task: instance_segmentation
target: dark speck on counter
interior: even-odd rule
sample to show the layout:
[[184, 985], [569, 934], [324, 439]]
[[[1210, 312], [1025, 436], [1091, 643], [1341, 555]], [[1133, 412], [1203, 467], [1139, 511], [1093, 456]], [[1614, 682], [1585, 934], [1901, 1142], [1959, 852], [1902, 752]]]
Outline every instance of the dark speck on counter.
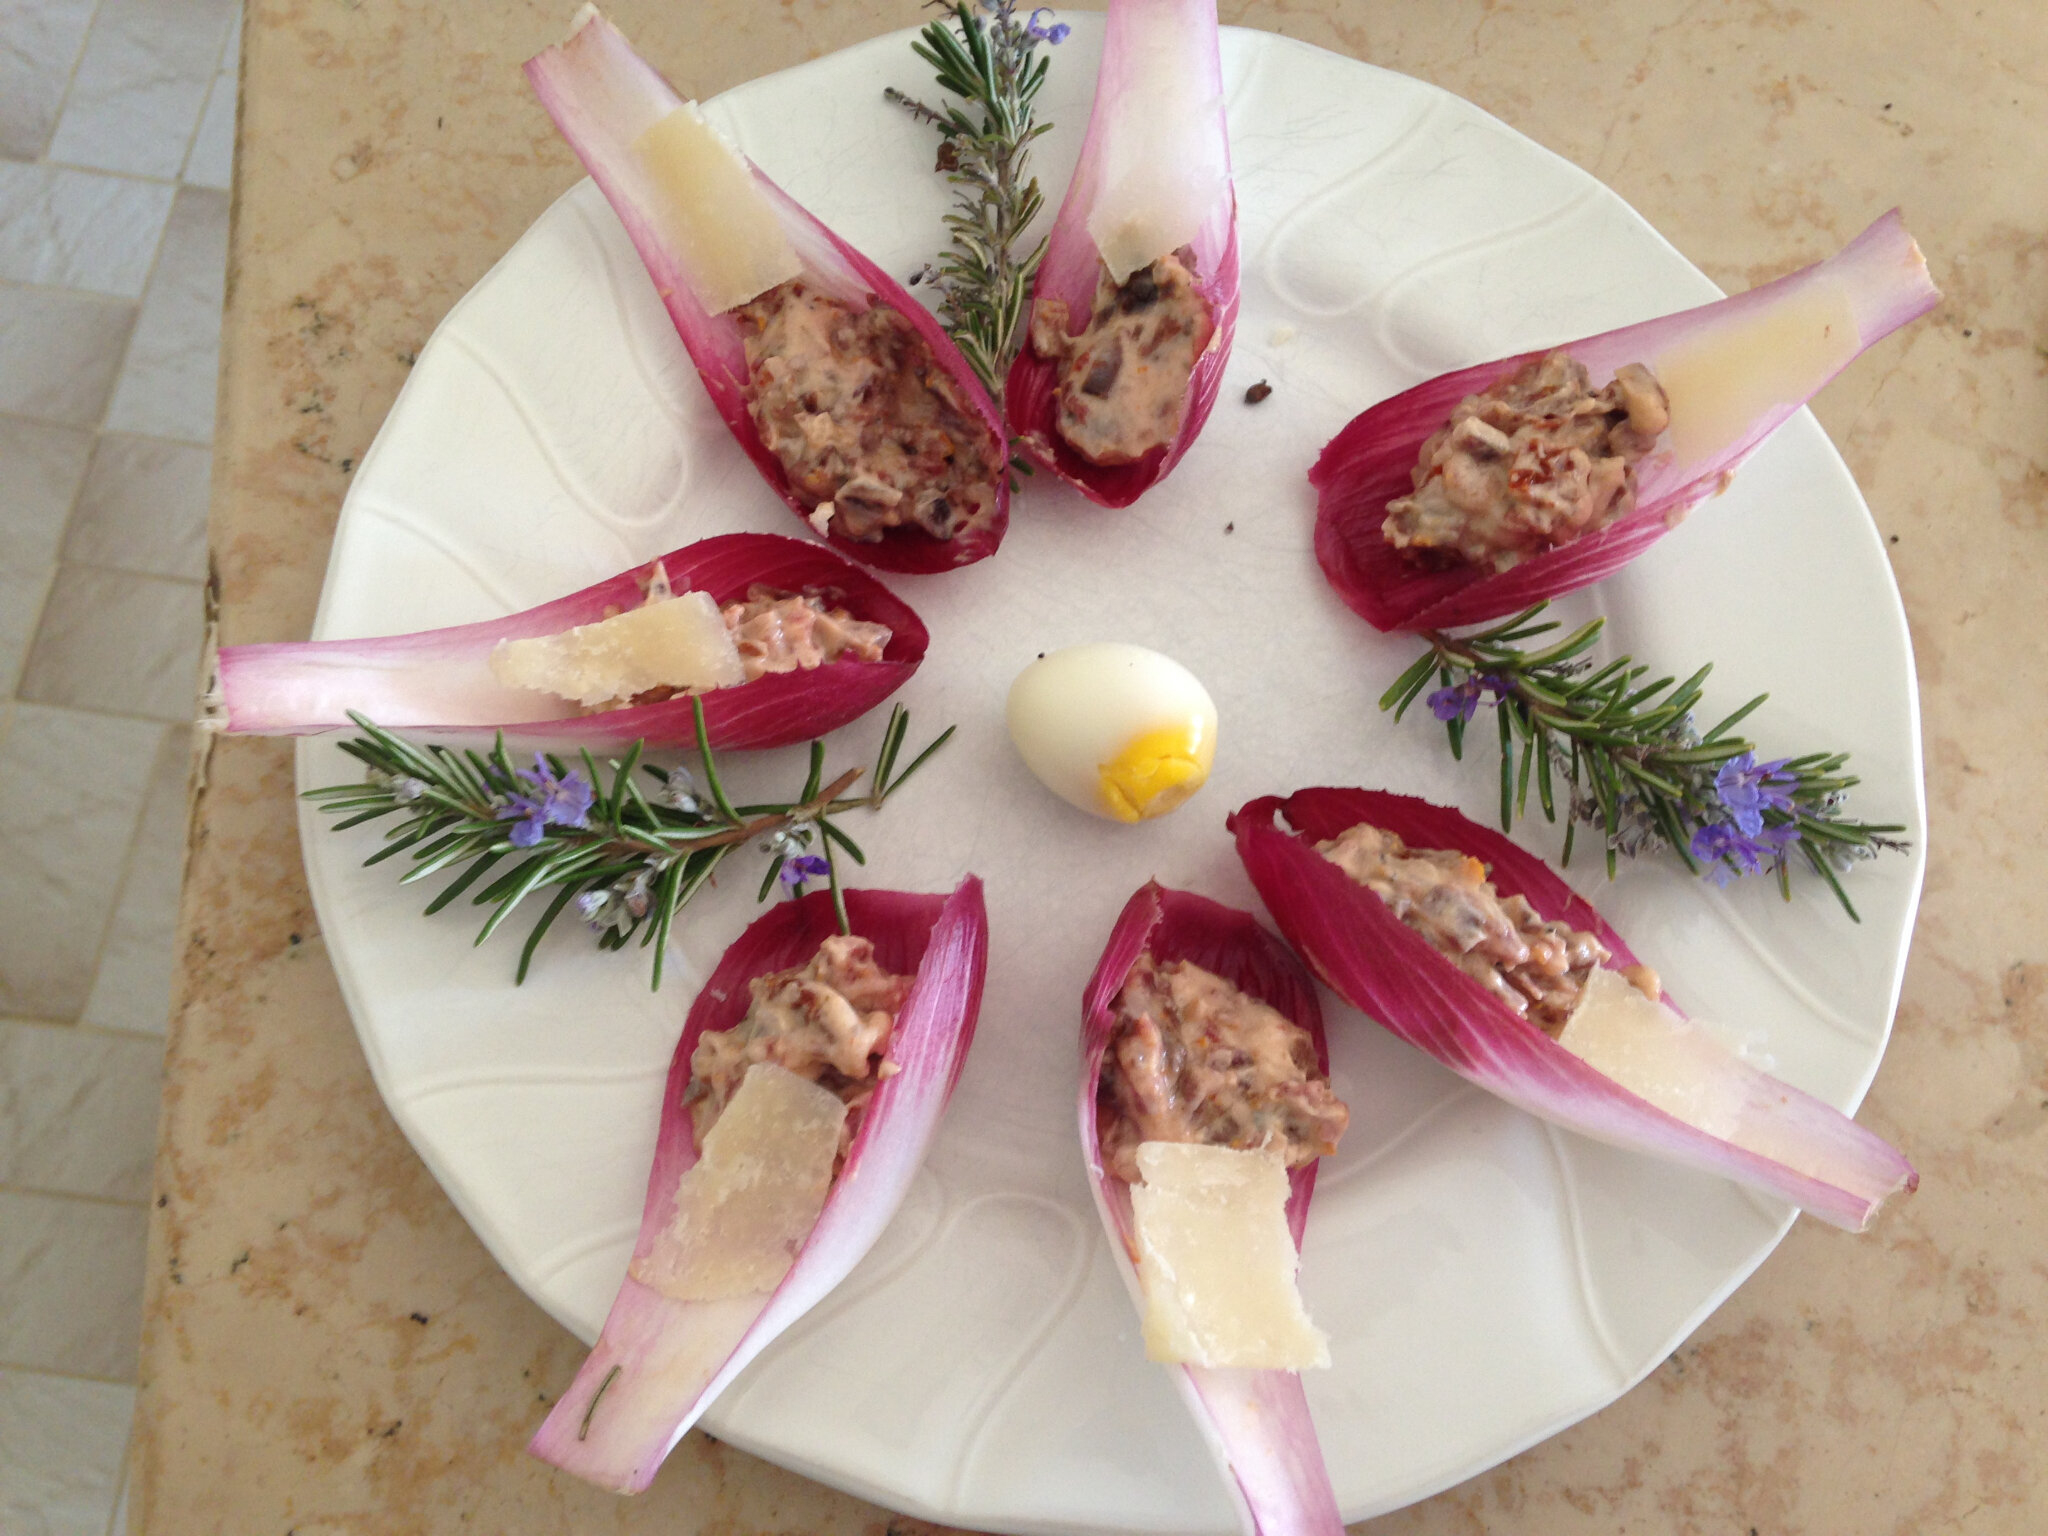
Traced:
[[1262, 379], [1247, 388], [1244, 398], [1245, 402], [1250, 405], [1256, 405], [1267, 399], [1273, 393], [1273, 389], [1269, 382]]

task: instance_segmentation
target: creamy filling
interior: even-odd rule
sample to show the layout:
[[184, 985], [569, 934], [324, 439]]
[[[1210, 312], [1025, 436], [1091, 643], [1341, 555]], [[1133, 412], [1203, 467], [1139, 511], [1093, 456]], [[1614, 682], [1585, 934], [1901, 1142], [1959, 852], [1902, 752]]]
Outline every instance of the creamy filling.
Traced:
[[1179, 432], [1194, 364], [1216, 333], [1212, 309], [1196, 288], [1191, 256], [1184, 252], [1161, 257], [1119, 284], [1102, 266], [1088, 324], [1076, 335], [1067, 334], [1072, 316], [1065, 300], [1044, 298], [1034, 305], [1030, 336], [1035, 353], [1059, 364], [1056, 431], [1083, 458], [1103, 467], [1131, 463], [1172, 442]]
[[747, 407], [764, 443], [814, 510], [814, 522], [846, 538], [872, 543], [894, 527], [910, 527], [947, 541], [993, 517], [1003, 449], [909, 322], [879, 301], [857, 310], [795, 278], [736, 308], [750, 374]]
[[896, 1069], [885, 1057], [891, 1031], [913, 981], [886, 971], [875, 962], [872, 942], [859, 936], [828, 936], [805, 965], [750, 980], [751, 1004], [745, 1017], [732, 1030], [704, 1032], [691, 1052], [691, 1080], [684, 1094], [691, 1110], [693, 1134], [699, 1148], [752, 1065], [769, 1061], [837, 1095], [848, 1107], [838, 1152], [844, 1158], [875, 1088]]
[[823, 599], [813, 594], [793, 595], [756, 585], [745, 602], [726, 605], [720, 612], [734, 641], [749, 682], [765, 674], [808, 670], [843, 659], [880, 661], [893, 634], [888, 626], [852, 617], [843, 607], [828, 607]]
[[1104, 1166], [1125, 1182], [1138, 1181], [1137, 1147], [1144, 1142], [1180, 1142], [1279, 1152], [1290, 1169], [1334, 1151], [1349, 1118], [1317, 1064], [1313, 1041], [1306, 1030], [1217, 975], [1185, 961], [1157, 964], [1149, 953], [1141, 957], [1118, 996], [1116, 1029], [1105, 1057], [1099, 1088], [1098, 1125]]
[[1655, 377], [1642, 364], [1628, 364], [1602, 389], [1594, 392], [1586, 367], [1559, 351], [1526, 365], [1488, 390], [1462, 399], [1446, 425], [1427, 440], [1412, 474], [1414, 493], [1389, 503], [1382, 535], [1415, 564], [1437, 567], [1474, 563], [1505, 571], [1535, 554], [1570, 543], [1624, 516], [1636, 503], [1636, 466], [1670, 425], [1668, 399]]
[[[1362, 823], [1316, 845], [1318, 852], [1387, 904], [1393, 914], [1520, 1015], [1555, 1037], [1570, 1017], [1594, 969], [1605, 966], [1613, 955], [1597, 937], [1560, 921], [1545, 921], [1522, 895], [1499, 896], [1482, 861], [1455, 850], [1410, 850], [1396, 834]], [[1656, 971], [1637, 965], [1620, 969], [1621, 976], [1653, 1000], [1661, 995]]]

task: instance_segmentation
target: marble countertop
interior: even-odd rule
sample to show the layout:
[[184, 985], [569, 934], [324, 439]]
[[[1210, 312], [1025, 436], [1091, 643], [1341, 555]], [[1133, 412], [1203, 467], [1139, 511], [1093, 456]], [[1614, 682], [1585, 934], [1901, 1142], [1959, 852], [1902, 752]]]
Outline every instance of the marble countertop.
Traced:
[[[1924, 1184], [1860, 1240], [1804, 1221], [1746, 1285], [1645, 1382], [1605, 1411], [1457, 1489], [1359, 1528], [1379, 1536], [2040, 1531], [2048, 1528], [2048, 1358], [2038, 1334], [2048, 1310], [2048, 885], [2036, 862], [2048, 789], [2036, 722], [2048, 680], [2048, 224], [2048, 13], [2034, 0], [1860, 0], [1854, 8], [1500, 0], [1225, 0], [1225, 21], [1273, 30], [1411, 74], [1463, 95], [1608, 182], [1724, 288], [1741, 289], [1836, 248], [1886, 205], [1902, 204], [1947, 298], [1935, 313], [1857, 362], [1816, 406], [1887, 536], [1918, 652], [1929, 802], [1930, 871], [1890, 1053], [1859, 1118], [1911, 1153]], [[382, 1109], [327, 963], [300, 867], [288, 743], [234, 740], [213, 745], [194, 812], [152, 1229], [131, 1529], [181, 1533], [773, 1531], [835, 1533], [929, 1530], [692, 1434], [647, 1497], [620, 1501], [556, 1476], [522, 1452], [549, 1392], [569, 1380], [582, 1349], [515, 1289], [458, 1217]], [[562, 31], [567, 5], [419, 7], [388, 0], [250, 0], [210, 537], [223, 642], [297, 638], [308, 632], [343, 491], [414, 358], [443, 313], [579, 173], [516, 70]], [[916, 0], [619, 0], [617, 18], [686, 93], [703, 95], [926, 17]]]

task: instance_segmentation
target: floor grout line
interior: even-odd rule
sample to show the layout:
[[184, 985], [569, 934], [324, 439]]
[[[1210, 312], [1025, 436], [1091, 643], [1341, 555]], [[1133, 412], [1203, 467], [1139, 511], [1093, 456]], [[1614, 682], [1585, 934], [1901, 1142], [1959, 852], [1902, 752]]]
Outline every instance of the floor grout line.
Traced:
[[158, 444], [165, 446], [211, 450], [212, 440], [203, 442], [126, 429], [110, 429], [98, 430], [85, 426], [77, 426], [23, 414], [17, 411], [0, 411], [0, 422], [18, 422], [38, 426], [58, 426], [73, 431], [93, 433], [97, 436], [109, 436]]
[[35, 1029], [44, 1029], [88, 1036], [102, 1036], [115, 1039], [163, 1041], [166, 1037], [162, 1032], [129, 1028], [117, 1025], [100, 1024], [82, 1019], [66, 1020], [24, 1015], [0, 1014], [0, 1027], [13, 1026]]
[[[167, 177], [125, 170], [117, 170], [81, 162], [57, 159], [47, 156], [35, 161], [13, 161], [17, 164], [39, 166], [85, 174], [127, 180], [140, 184], [169, 187], [174, 190], [189, 185], [210, 191], [220, 190], [184, 181], [181, 174]], [[215, 77], [209, 76], [209, 90]]]
[[214, 441], [210, 438], [203, 440], [176, 438], [157, 434], [133, 432], [128, 430], [35, 415], [18, 411], [0, 413], [6, 419], [32, 425], [91, 433], [96, 439], [101, 436], [134, 437], [172, 446], [193, 447], [211, 450]]
[[29, 1014], [0, 1013], [0, 1028], [15, 1026], [26, 1028], [145, 1039], [158, 1039], [163, 1038], [154, 1032], [129, 1029], [116, 1025], [106, 1025], [88, 1022], [82, 1019], [74, 1021]]
[[[46, 155], [42, 158], [31, 161], [4, 157], [8, 163], [33, 168], [46, 168], [127, 181], [143, 185], [168, 187], [174, 190], [185, 185], [200, 186], [198, 183], [187, 183], [179, 177], [164, 177], [126, 170], [112, 169], [80, 162], [59, 159]], [[220, 190], [201, 186], [203, 190]], [[209, 88], [214, 77], [209, 76]]]
[[130, 1429], [118, 1463], [118, 1475], [116, 1479], [114, 1507], [109, 1515], [106, 1536], [125, 1536], [125, 1531], [119, 1527], [126, 1525], [121, 1518], [131, 1474], [129, 1463], [135, 1447], [135, 1434], [132, 1415]]
[[[126, 712], [79, 704], [50, 702], [24, 697], [17, 693], [10, 695], [10, 702], [38, 709], [61, 710], [102, 719], [166, 726], [197, 726], [197, 690], [195, 689], [193, 715], [172, 717]], [[166, 580], [186, 580], [183, 578], [158, 578]], [[203, 588], [204, 582], [193, 583]]]
[[43, 1365], [23, 1364], [0, 1359], [0, 1372], [12, 1372], [91, 1384], [135, 1389], [139, 1387], [139, 1372], [136, 1378], [123, 1378], [49, 1367]]
[[150, 780], [146, 781], [129, 832], [120, 875], [115, 885], [91, 962], [91, 978], [84, 1007], [89, 1007], [106, 961], [117, 918], [134, 879], [149, 812], [156, 757], [162, 754], [165, 739], [160, 735], [150, 763]]
[[50, 163], [50, 150], [75, 87], [78, 73], [91, 43], [94, 31], [105, 9], [105, 0], [95, 0], [77, 50], [65, 75], [63, 88], [59, 95], [47, 138], [43, 142], [36, 163]]
[[[140, 571], [127, 567], [107, 564], [101, 561], [63, 558], [60, 553], [58, 565], [132, 577], [136, 579], [198, 588], [204, 586], [204, 578], [168, 575], [155, 571]], [[68, 535], [70, 518], [77, 510], [75, 503], [67, 513], [65, 531]], [[156, 718], [148, 716], [140, 716], [136, 718]]]
[[85, 1204], [101, 1207], [146, 1211], [151, 1208], [148, 1196], [133, 1200], [68, 1191], [60, 1191], [0, 1181], [0, 1193], [20, 1196]]
[[[130, 306], [139, 309], [142, 299], [142, 292], [132, 297], [109, 293], [103, 290], [77, 287], [55, 283], [38, 282], [9, 277], [0, 277], [0, 287], [29, 292], [53, 293], [85, 298], [107, 306]], [[154, 273], [156, 256], [153, 252], [149, 272]], [[148, 286], [145, 278], [144, 293]]]

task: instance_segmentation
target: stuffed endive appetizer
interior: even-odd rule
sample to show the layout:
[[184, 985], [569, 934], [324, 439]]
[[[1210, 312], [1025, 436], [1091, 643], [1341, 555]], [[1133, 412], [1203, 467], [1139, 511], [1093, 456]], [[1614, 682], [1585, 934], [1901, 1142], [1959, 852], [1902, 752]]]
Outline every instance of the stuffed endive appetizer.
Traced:
[[1844, 1114], [1759, 1070], [1706, 1027], [1687, 1021], [1663, 993], [1659, 978], [1608, 924], [1539, 860], [1456, 812], [1378, 790], [1318, 788], [1251, 801], [1229, 819], [1243, 864], [1290, 943], [1338, 995], [1473, 1083], [1546, 1120], [1620, 1147], [1661, 1156], [1741, 1182], [1849, 1230], [1863, 1230], [1887, 1196], [1916, 1187], [1918, 1175], [1897, 1151]]
[[877, 568], [913, 573], [943, 570], [982, 559], [999, 545], [1008, 515], [1007, 451], [994, 406], [940, 325], [888, 275], [799, 206], [718, 136], [694, 103], [683, 100], [594, 7], [585, 6], [566, 41], [529, 61], [525, 71], [543, 105], [614, 208], [644, 262], [719, 414], [768, 482], [796, 513], [843, 551]]
[[928, 633], [914, 612], [863, 571], [816, 544], [777, 535], [732, 533], [700, 541], [553, 602], [500, 619], [406, 636], [223, 647], [204, 705], [203, 723], [236, 734], [300, 735], [350, 727], [352, 713], [394, 730], [456, 736], [489, 732], [597, 747], [640, 741], [666, 747], [695, 741], [693, 699], [701, 698], [712, 747], [767, 748], [815, 738], [863, 714], [903, 685], [924, 657]]
[[1737, 296], [1632, 326], [1442, 375], [1369, 408], [1331, 440], [1308, 476], [1318, 491], [1316, 555], [1339, 597], [1380, 630], [1440, 628], [1492, 620], [1592, 583], [1620, 569], [1678, 523], [1687, 510], [1725, 487], [1730, 475], [1770, 434], [1861, 352], [1939, 302], [1923, 257], [1894, 209], [1835, 256]]
[[1257, 1536], [1339, 1536], [1343, 1529], [1298, 1371], [1329, 1364], [1327, 1341], [1308, 1321], [1293, 1283], [1319, 1157], [1334, 1150], [1349, 1114], [1331, 1090], [1320, 1012], [1311, 981], [1287, 948], [1243, 913], [1153, 883], [1139, 890], [1123, 910], [1084, 997], [1079, 1123], [1091, 1188], [1121, 1271], [1142, 1313], [1148, 1356], [1172, 1366], [1191, 1411], [1228, 1476], [1246, 1530]]
[[689, 1013], [664, 1089], [660, 1128], [639, 1238], [625, 1278], [594, 1349], [529, 1446], [532, 1455], [616, 1492], [639, 1492], [712, 1400], [764, 1347], [834, 1288], [874, 1244], [900, 1205], [933, 1137], [973, 1037], [986, 965], [987, 929], [980, 881], [970, 876], [948, 897], [853, 889], [844, 893], [851, 932], [842, 934], [826, 891], [780, 905], [751, 925], [720, 961]]
[[1005, 385], [1005, 406], [1011, 428], [1033, 459], [1101, 505], [1125, 507], [1170, 471], [1196, 439], [1213, 405], [1229, 354], [1239, 306], [1239, 256], [1214, 0], [1110, 0], [1102, 68], [1081, 157], [1034, 282], [1029, 341], [1014, 362]]

